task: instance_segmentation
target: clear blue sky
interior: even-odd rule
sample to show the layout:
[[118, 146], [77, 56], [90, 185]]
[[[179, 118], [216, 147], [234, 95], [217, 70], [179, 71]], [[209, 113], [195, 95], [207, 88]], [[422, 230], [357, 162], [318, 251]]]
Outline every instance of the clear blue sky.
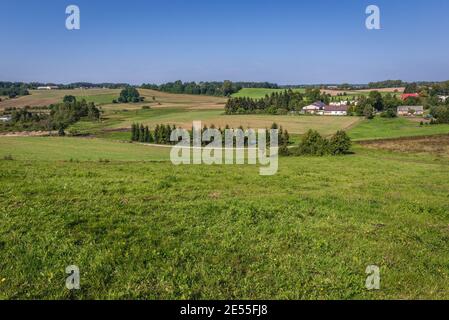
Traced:
[[[385, 79], [422, 80], [449, 80], [449, 1], [445, 0], [259, 0], [158, 0], [116, 0], [112, 1], [100, 0], [2, 0], [0, 14], [0, 80], [21, 81], [35, 81], [65, 83], [79, 81], [99, 82], [158, 83], [180, 79], [184, 81], [218, 80], [269, 81], [281, 84], [319, 83], [363, 83]], [[71, 4], [79, 5], [81, 12], [81, 31], [69, 31], [65, 29], [65, 7]], [[365, 28], [365, 9], [370, 3], [380, 6], [382, 30], [370, 31]]]

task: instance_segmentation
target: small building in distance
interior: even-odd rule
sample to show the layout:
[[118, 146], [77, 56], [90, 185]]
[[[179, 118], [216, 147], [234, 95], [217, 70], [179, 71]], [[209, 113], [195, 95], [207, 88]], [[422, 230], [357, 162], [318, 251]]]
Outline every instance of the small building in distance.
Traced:
[[59, 89], [59, 87], [57, 86], [40, 86], [42, 87], [38, 87], [37, 90], [48, 90]]
[[345, 104], [337, 105], [327, 105], [322, 102], [316, 102], [303, 108], [303, 112], [309, 114], [321, 115], [332, 116], [347, 116], [349, 107]]
[[324, 110], [325, 105], [326, 106], [323, 102], [320, 101], [304, 107], [303, 108], [304, 113], [313, 114], [319, 114], [320, 111]]
[[438, 96], [438, 98], [439, 98], [441, 102], [446, 102], [447, 99], [448, 101], [449, 97], [449, 96]]
[[330, 106], [325, 106], [323, 111], [323, 115], [336, 116], [346, 116], [348, 113], [348, 106], [344, 105], [336, 106], [328, 105]]
[[422, 106], [400, 106], [397, 108], [397, 112], [398, 116], [422, 116], [424, 113], [424, 107]]

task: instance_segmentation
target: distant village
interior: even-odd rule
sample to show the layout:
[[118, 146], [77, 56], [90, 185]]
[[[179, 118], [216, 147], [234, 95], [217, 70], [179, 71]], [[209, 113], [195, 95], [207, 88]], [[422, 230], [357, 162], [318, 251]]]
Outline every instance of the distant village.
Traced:
[[[359, 102], [355, 100], [342, 100], [344, 101], [331, 102], [328, 104], [318, 101], [312, 104], [306, 106], [302, 108], [302, 113], [306, 114], [328, 116], [347, 116], [350, 106], [357, 106]], [[423, 116], [424, 114], [424, 106], [420, 105], [421, 106], [397, 106], [396, 112], [398, 116], [408, 117]], [[411, 94], [401, 94], [401, 100], [405, 101], [410, 98], [419, 98], [419, 93], [413, 93]], [[441, 102], [446, 102], [449, 96], [438, 96]]]

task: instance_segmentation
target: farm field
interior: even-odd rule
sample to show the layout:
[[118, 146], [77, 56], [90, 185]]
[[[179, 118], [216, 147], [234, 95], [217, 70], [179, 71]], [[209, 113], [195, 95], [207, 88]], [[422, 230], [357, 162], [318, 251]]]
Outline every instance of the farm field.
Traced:
[[438, 135], [423, 137], [412, 137], [396, 139], [378, 140], [371, 140], [363, 142], [363, 146], [369, 148], [378, 149], [411, 154], [430, 154], [442, 157], [449, 157], [449, 135], [445, 134], [446, 135]]
[[350, 129], [348, 133], [352, 139], [359, 140], [382, 139], [418, 136], [423, 136], [449, 133], [449, 124], [429, 125], [421, 126], [419, 122], [414, 119], [404, 118], [398, 118], [388, 119], [377, 117], [371, 120], [364, 120], [354, 127]]
[[[404, 88], [387, 88], [385, 89], [359, 90], [346, 90], [348, 91], [340, 90], [320, 90], [323, 92], [329, 94], [334, 97], [341, 94], [346, 94], [345, 96], [341, 96], [338, 98], [345, 99], [349, 99], [351, 100], [357, 97], [364, 95], [368, 95], [372, 91], [379, 91], [383, 96], [389, 93], [394, 94], [401, 94], [404, 90]], [[232, 95], [232, 97], [247, 97], [251, 98], [256, 99], [264, 98], [267, 94], [270, 95], [275, 92], [281, 93], [287, 89], [277, 89], [255, 88], [243, 88], [238, 92]], [[292, 91], [305, 92], [305, 88], [297, 88]]]
[[[251, 98], [256, 99], [264, 98], [267, 94], [270, 95], [277, 92], [280, 93], [284, 92], [287, 89], [279, 89], [259, 88], [243, 88], [238, 92], [232, 95], [232, 97], [247, 97]], [[305, 92], [305, 89], [299, 88], [295, 89], [291, 89], [294, 91], [299, 92]]]
[[[449, 133], [449, 126], [419, 126], [418, 122], [405, 118], [364, 120], [354, 117], [275, 116], [261, 115], [228, 116], [223, 115], [222, 98], [161, 94], [153, 100], [154, 91], [148, 90], [144, 93], [152, 109], [142, 109], [141, 104], [103, 104], [103, 122], [80, 121], [69, 129], [94, 134], [96, 138], [20, 137], [0, 137], [0, 299], [27, 299], [363, 299], [449, 298], [449, 291], [445, 285], [449, 279], [447, 242], [449, 238], [449, 202], [449, 153], [429, 146], [441, 145], [440, 136], [431, 137], [418, 143], [422, 148], [414, 149], [401, 142], [387, 142], [369, 145], [355, 144], [352, 155], [340, 157], [314, 157], [280, 158], [278, 175], [261, 177], [256, 166], [173, 166], [169, 160], [170, 148], [118, 142], [131, 138], [128, 129], [133, 122], [148, 124], [170, 123], [189, 128], [193, 120], [201, 120], [206, 124], [259, 127], [268, 127], [275, 121], [289, 130], [295, 142], [307, 129], [315, 129], [327, 136], [345, 128], [355, 140]], [[83, 276], [82, 290], [73, 294], [65, 290], [65, 265], [79, 265]], [[365, 289], [365, 268], [371, 264], [380, 265], [382, 274], [382, 290], [374, 293]]]
[[[173, 124], [190, 130], [193, 121], [197, 120], [201, 121], [205, 124], [223, 128], [227, 125], [236, 128], [241, 125], [245, 128], [269, 128], [275, 122], [280, 124], [292, 134], [303, 134], [309, 129], [314, 129], [319, 131], [326, 135], [332, 134], [341, 129], [344, 129], [355, 125], [360, 119], [356, 117], [336, 117], [286, 116], [258, 115], [224, 115], [222, 110], [192, 110], [188, 112], [183, 109], [155, 109], [151, 110], [144, 110], [119, 112], [112, 114], [102, 123], [98, 124], [104, 128], [113, 129], [125, 129], [130, 128], [133, 122], [139, 122], [153, 127], [157, 124], [164, 123]], [[92, 125], [93, 124], [80, 122], [73, 128]]]
[[[81, 121], [71, 126], [68, 131], [72, 133], [94, 135], [99, 137], [124, 139], [126, 132], [135, 121], [153, 127], [157, 124], [169, 124], [189, 129], [194, 121], [201, 121], [206, 125], [213, 125], [224, 128], [227, 124], [233, 127], [269, 128], [274, 121], [289, 131], [294, 141], [308, 130], [313, 129], [324, 135], [330, 135], [339, 130], [348, 130], [352, 138], [356, 140], [395, 138], [413, 136], [422, 136], [449, 133], [449, 125], [427, 126], [420, 126], [419, 121], [405, 118], [389, 119], [377, 118], [367, 121], [357, 117], [331, 117], [297, 116], [249, 115], [225, 115], [223, 109], [227, 98], [179, 94], [172, 94], [146, 89], [140, 89], [140, 93], [146, 99], [143, 103], [117, 104], [107, 103], [119, 95], [119, 90], [102, 89], [78, 90], [56, 90], [32, 91], [32, 95], [0, 102], [0, 108], [13, 102], [19, 105], [39, 105], [60, 102], [65, 95], [72, 95], [97, 103], [103, 111], [102, 122]], [[255, 94], [268, 89], [242, 89], [241, 93], [247, 92]]]
[[[160, 162], [162, 149], [95, 139], [65, 138], [0, 138], [0, 158], [10, 153], [14, 160], [0, 160], [0, 280], [0, 299], [129, 299], [400, 299], [449, 298], [449, 253], [446, 246], [449, 236], [449, 158], [423, 153], [416, 157], [395, 152], [355, 146], [353, 155], [341, 157], [307, 158], [280, 158], [278, 175], [262, 178], [255, 166], [175, 166], [167, 161]], [[65, 290], [65, 266], [77, 263], [82, 273], [82, 289], [74, 293]], [[365, 289], [365, 267], [371, 264], [380, 265], [382, 275], [382, 291], [370, 292]]]
[[[109, 109], [119, 110], [125, 108], [141, 108], [142, 106], [149, 105], [159, 108], [169, 108], [180, 107], [188, 109], [223, 109], [227, 98], [219, 97], [183, 95], [169, 94], [157, 91], [146, 89], [139, 89], [140, 94], [147, 100], [137, 104], [112, 104], [113, 100], [118, 98], [120, 94], [121, 89], [74, 89], [72, 90], [30, 90], [30, 95], [21, 97], [14, 99], [7, 99], [0, 102], [0, 110], [9, 107], [15, 107], [19, 108], [27, 106], [47, 106], [47, 105], [61, 102], [64, 96], [68, 95], [72, 95], [80, 99], [84, 99], [88, 102], [93, 102], [102, 106], [107, 105]], [[157, 101], [152, 101], [154, 96]]]
[[119, 96], [120, 90], [116, 89], [75, 89], [71, 90], [30, 90], [30, 95], [11, 99], [4, 100], [0, 102], [0, 110], [1, 110], [7, 107], [14, 107], [21, 108], [27, 106], [45, 106], [61, 102], [64, 96], [69, 95], [75, 96], [80, 99], [84, 98], [89, 102], [94, 102], [97, 104], [112, 103], [112, 100], [115, 99]]
[[170, 149], [157, 147], [152, 147], [135, 144], [108, 141], [104, 139], [87, 138], [51, 137], [0, 137], [0, 159], [11, 154], [15, 160], [22, 160], [57, 161], [93, 161], [104, 160], [127, 161], [159, 161], [168, 159]]

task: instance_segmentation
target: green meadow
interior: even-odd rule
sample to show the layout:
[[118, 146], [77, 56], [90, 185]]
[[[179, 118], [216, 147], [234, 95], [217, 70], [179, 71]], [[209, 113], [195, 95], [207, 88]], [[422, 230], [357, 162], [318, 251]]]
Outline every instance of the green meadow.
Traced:
[[[392, 299], [449, 298], [449, 252], [446, 247], [449, 237], [449, 159], [423, 155], [418, 158], [355, 147], [353, 155], [342, 157], [306, 158], [281, 158], [277, 176], [261, 177], [256, 166], [175, 166], [167, 161], [159, 161], [161, 154], [153, 148], [91, 139], [62, 138], [2, 140], [0, 150], [11, 154], [14, 160], [0, 160], [0, 299]], [[81, 272], [81, 290], [73, 293], [65, 289], [65, 266], [78, 265]], [[366, 267], [374, 264], [381, 268], [381, 291], [371, 292], [365, 289]]]
[[[279, 89], [259, 88], [243, 88], [238, 92], [232, 95], [232, 97], [250, 97], [248, 98], [258, 99], [263, 98], [267, 95], [271, 95], [273, 93], [280, 93], [285, 91], [285, 89]], [[305, 92], [305, 89], [299, 88], [297, 89], [292, 89], [295, 91], [301, 92]]]
[[377, 117], [371, 120], [364, 120], [350, 130], [348, 131], [352, 139], [359, 140], [364, 140], [396, 138], [418, 136], [423, 136], [449, 133], [449, 125], [445, 124], [433, 125], [420, 125], [420, 122], [412, 119], [402, 118], [384, 119], [386, 118]]

